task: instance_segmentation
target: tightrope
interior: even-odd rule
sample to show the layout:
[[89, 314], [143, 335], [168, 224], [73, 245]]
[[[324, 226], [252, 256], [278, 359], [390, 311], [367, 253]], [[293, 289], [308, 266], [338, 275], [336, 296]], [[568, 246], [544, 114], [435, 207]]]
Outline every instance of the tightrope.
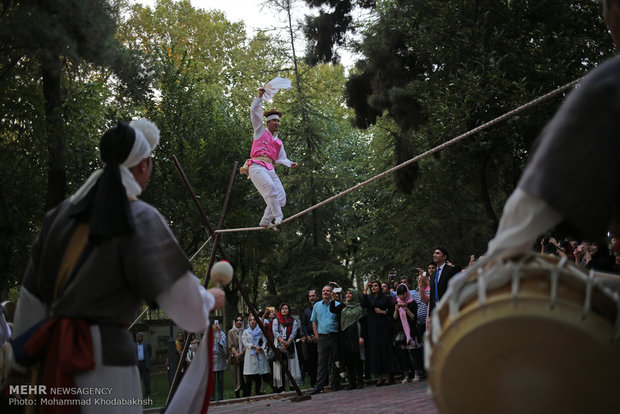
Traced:
[[518, 113], [538, 104], [572, 87], [584, 78], [579, 78], [569, 83], [554, 90], [508, 112], [471, 130], [464, 133], [431, 149], [368, 179], [353, 186], [287, 218], [277, 225], [273, 225], [266, 227], [254, 227], [236, 228], [216, 230], [215, 233], [225, 233], [274, 229], [278, 226], [293, 220], [305, 214], [337, 199], [398, 170], [405, 167], [464, 139], [511, 117]]

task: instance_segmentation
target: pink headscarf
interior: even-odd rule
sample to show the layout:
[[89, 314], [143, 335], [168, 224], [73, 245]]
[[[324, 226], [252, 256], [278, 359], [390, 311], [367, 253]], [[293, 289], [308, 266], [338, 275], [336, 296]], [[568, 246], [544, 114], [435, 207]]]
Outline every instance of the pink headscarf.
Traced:
[[[407, 339], [407, 345], [411, 339], [410, 332], [410, 328], [405, 308], [403, 307], [399, 307], [399, 314], [401, 323]], [[406, 295], [405, 300], [402, 300], [400, 296], [397, 296], [397, 305], [407, 305], [414, 300], [410, 292], [408, 287], [404, 284], [400, 284], [397, 288], [401, 286], [405, 286], [406, 290]]]

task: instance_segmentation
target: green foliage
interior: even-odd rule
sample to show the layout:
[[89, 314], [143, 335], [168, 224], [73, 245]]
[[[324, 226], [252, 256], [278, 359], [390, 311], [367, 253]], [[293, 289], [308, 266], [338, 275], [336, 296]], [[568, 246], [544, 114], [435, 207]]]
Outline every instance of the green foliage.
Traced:
[[[189, 1], [159, 0], [153, 8], [130, 4], [121, 12], [106, 2], [19, 3], [36, 10], [35, 22], [52, 12], [50, 27], [34, 28], [15, 17], [25, 11], [0, 2], [0, 76], [0, 250], [2, 254], [0, 292], [13, 291], [28, 261], [29, 245], [37, 232], [44, 209], [50, 148], [48, 140], [49, 103], [43, 91], [43, 67], [38, 51], [49, 40], [60, 61], [59, 82], [62, 99], [59, 112], [66, 151], [62, 167], [66, 172], [67, 192], [73, 192], [99, 164], [95, 148], [104, 129], [119, 120], [145, 116], [160, 126], [162, 139], [155, 154], [152, 179], [142, 198], [160, 209], [189, 256], [200, 249], [209, 234], [171, 160], [176, 156], [212, 225], [217, 226], [235, 160], [241, 164], [250, 152], [252, 130], [247, 109], [258, 88], [276, 75], [291, 78], [294, 89], [279, 92], [268, 105], [284, 112], [279, 133], [290, 159], [299, 163], [299, 170], [276, 167], [288, 195], [285, 216], [293, 215], [581, 75], [611, 53], [611, 44], [600, 20], [598, 6], [587, 0], [566, 3], [486, 0], [454, 2], [409, 0], [339, 2], [311, 1], [337, 6], [344, 17], [355, 7], [376, 6], [373, 23], [365, 27], [359, 47], [365, 57], [348, 76], [341, 65], [301, 63], [285, 46], [295, 42], [259, 32], [250, 38], [242, 23], [230, 23], [219, 11], [194, 9]], [[481, 255], [494, 232], [503, 202], [515, 186], [533, 140], [559, 104], [559, 97], [400, 171], [322, 206], [273, 231], [226, 233], [219, 239], [240, 280], [227, 288], [228, 314], [236, 313], [241, 302], [238, 292], [242, 286], [258, 308], [288, 301], [296, 314], [306, 307], [308, 289], [319, 289], [331, 279], [346, 287], [368, 277], [383, 278], [392, 268], [407, 276], [430, 261], [433, 247], [446, 246], [454, 263], [465, 265], [470, 254]], [[246, 176], [235, 176], [224, 228], [256, 226], [265, 203]], [[346, 31], [361, 24], [353, 20], [335, 24], [336, 33], [315, 32], [340, 44]], [[212, 247], [210, 243], [194, 260], [195, 274], [204, 279]], [[103, 39], [112, 48], [100, 55], [83, 38]], [[103, 15], [103, 26], [90, 30], [97, 20], [84, 6]], [[290, 11], [291, 1], [269, 1], [281, 11]], [[73, 5], [66, 15], [59, 6]], [[71, 25], [66, 16], [81, 22]]]
[[[529, 2], [468, 1], [456, 2], [402, 0], [379, 2], [376, 23], [366, 29], [359, 49], [365, 56], [347, 82], [347, 101], [355, 110], [357, 126], [364, 127], [375, 125], [384, 132], [375, 134], [377, 143], [389, 149], [381, 159], [387, 166], [409, 158], [490, 120], [582, 75], [612, 52], [612, 44], [600, 18], [600, 6], [590, 1], [576, 1], [560, 5], [552, 1]], [[455, 263], [466, 264], [469, 253], [482, 254], [497, 225], [498, 217], [505, 200], [515, 186], [534, 139], [556, 109], [561, 98], [556, 98], [422, 161], [417, 172], [396, 173], [396, 185], [404, 194], [393, 193], [386, 201], [386, 215], [378, 214], [375, 219], [387, 235], [376, 240], [384, 248], [392, 243], [396, 265], [410, 273], [414, 263], [427, 263], [434, 245], [444, 245], [457, 254], [454, 258]], [[392, 227], [395, 220], [400, 220], [401, 225]]]
[[368, 8], [375, 7], [376, 0], [305, 0], [308, 5], [315, 8], [320, 8], [318, 16], [306, 16], [306, 20], [304, 30], [304, 34], [308, 42], [306, 59], [309, 63], [314, 64], [321, 62], [325, 63], [330, 62], [335, 63], [339, 61], [340, 57], [334, 47], [337, 46], [343, 46], [346, 42], [348, 31], [352, 31], [354, 26], [352, 12], [355, 6], [362, 8]]

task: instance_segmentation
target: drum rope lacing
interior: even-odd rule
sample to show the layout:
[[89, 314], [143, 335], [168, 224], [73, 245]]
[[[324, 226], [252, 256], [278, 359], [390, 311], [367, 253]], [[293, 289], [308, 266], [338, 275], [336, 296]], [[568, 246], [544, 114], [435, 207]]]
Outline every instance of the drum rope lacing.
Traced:
[[[501, 257], [485, 257], [463, 272], [452, 279], [445, 294], [446, 301], [441, 301], [433, 314], [438, 316], [431, 319], [432, 331], [431, 331], [433, 346], [440, 345], [439, 339], [443, 331], [440, 311], [444, 306], [448, 306], [449, 316], [451, 322], [456, 324], [462, 305], [477, 297], [480, 307], [485, 309], [487, 302], [487, 293], [511, 283], [511, 295], [515, 305], [518, 305], [520, 281], [524, 275], [523, 267], [526, 262], [531, 261], [539, 265], [541, 270], [549, 270], [548, 276], [550, 281], [549, 304], [551, 311], [556, 306], [558, 299], [558, 284], [562, 270], [566, 276], [583, 283], [585, 290], [582, 317], [583, 321], [591, 311], [592, 295], [596, 289], [613, 301], [616, 305], [616, 316], [611, 339], [613, 341], [620, 339], [620, 295], [595, 279], [593, 269], [586, 273], [574, 266], [569, 266], [567, 258], [562, 258], [555, 266], [534, 253], [526, 253], [516, 262], [512, 261], [504, 262]], [[497, 263], [490, 268], [483, 270], [484, 266], [492, 261]]]

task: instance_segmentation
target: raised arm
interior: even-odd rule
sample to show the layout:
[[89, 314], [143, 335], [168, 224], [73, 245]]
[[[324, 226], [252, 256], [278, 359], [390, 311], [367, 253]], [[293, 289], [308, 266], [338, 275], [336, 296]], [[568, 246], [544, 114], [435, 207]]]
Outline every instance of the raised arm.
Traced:
[[262, 103], [262, 97], [264, 93], [264, 89], [260, 88], [257, 97], [253, 100], [250, 108], [250, 112], [251, 122], [254, 130], [254, 134], [253, 138], [258, 139], [264, 132], [265, 128], [263, 124], [263, 111], [261, 101]]
[[337, 302], [333, 300], [331, 301], [330, 302], [329, 309], [331, 313], [337, 314], [341, 313], [343, 308], [346, 306], [344, 303], [340, 303], [336, 304]]

